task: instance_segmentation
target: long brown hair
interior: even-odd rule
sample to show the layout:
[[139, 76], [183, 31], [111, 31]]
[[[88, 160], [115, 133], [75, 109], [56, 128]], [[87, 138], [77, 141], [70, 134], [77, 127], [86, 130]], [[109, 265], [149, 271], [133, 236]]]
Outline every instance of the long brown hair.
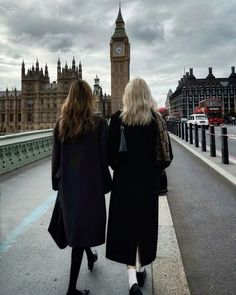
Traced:
[[61, 108], [61, 112], [59, 120], [59, 139], [63, 142], [67, 139], [71, 139], [78, 138], [80, 135], [88, 133], [94, 129], [95, 125], [94, 117], [95, 103], [95, 99], [92, 93], [92, 91], [89, 85], [86, 81], [78, 79], [80, 80], [73, 81], [70, 87], [68, 95], [63, 103]]

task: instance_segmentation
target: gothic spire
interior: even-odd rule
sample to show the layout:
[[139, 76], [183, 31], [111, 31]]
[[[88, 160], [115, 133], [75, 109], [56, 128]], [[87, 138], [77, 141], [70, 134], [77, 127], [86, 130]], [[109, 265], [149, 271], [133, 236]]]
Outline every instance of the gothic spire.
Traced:
[[124, 25], [124, 22], [121, 11], [121, 1], [119, 4], [119, 10], [117, 18], [116, 23], [123, 23]]
[[127, 37], [125, 30], [125, 23], [122, 16], [121, 9], [121, 4], [119, 4], [119, 10], [118, 15], [116, 20], [116, 24], [115, 31], [112, 37], [114, 38], [115, 37]]

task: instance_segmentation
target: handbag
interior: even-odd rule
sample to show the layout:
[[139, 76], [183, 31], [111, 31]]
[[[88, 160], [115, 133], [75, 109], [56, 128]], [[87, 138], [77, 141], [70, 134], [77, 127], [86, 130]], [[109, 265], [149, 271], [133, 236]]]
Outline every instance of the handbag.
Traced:
[[60, 249], [64, 249], [68, 245], [66, 237], [64, 223], [61, 206], [60, 207], [59, 198], [57, 194], [57, 197], [53, 211], [51, 220], [49, 226], [48, 231], [57, 245]]
[[119, 152], [126, 152], [128, 151], [127, 146], [127, 144], [124, 131], [124, 126], [125, 125], [121, 124], [120, 129], [121, 129], [120, 140]]

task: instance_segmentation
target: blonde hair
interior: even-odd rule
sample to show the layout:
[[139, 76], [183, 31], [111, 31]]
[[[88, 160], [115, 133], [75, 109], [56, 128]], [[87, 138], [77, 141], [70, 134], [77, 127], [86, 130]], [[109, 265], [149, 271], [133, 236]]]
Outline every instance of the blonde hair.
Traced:
[[59, 120], [59, 137], [62, 142], [66, 141], [66, 139], [73, 139], [81, 135], [89, 132], [93, 130], [95, 126], [94, 116], [95, 104], [95, 99], [92, 93], [92, 91], [89, 85], [86, 81], [82, 80], [73, 81], [70, 87], [68, 95], [63, 103], [61, 108], [61, 112]]
[[151, 122], [152, 118], [152, 113], [153, 99], [151, 95], [151, 92], [147, 84], [144, 80], [139, 78], [135, 78], [128, 83], [125, 90], [123, 97], [123, 110], [121, 116], [123, 122], [128, 125], [147, 125]]

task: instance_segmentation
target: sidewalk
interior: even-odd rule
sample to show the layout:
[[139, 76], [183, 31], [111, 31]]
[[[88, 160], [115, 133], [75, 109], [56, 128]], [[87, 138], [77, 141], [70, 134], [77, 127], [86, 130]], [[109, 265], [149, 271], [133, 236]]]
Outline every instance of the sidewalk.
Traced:
[[221, 159], [221, 155], [218, 151], [216, 154], [216, 157], [211, 157], [210, 154], [208, 145], [207, 147], [207, 152], [205, 152], [201, 151], [201, 143], [199, 143], [199, 148], [195, 147], [195, 145], [185, 141], [185, 140], [181, 139], [177, 136], [173, 134], [169, 133], [170, 137], [174, 140], [180, 144], [196, 156], [220, 174], [229, 181], [236, 186], [236, 161], [230, 157], [229, 158], [229, 164], [222, 164]]
[[[68, 283], [71, 250], [68, 246], [65, 250], [59, 250], [47, 232], [47, 228], [50, 220], [56, 194], [51, 190], [50, 175], [51, 159], [44, 159], [15, 171], [0, 177], [1, 183], [1, 235], [0, 258], [0, 283], [2, 294], [6, 295], [21, 294], [34, 295], [65, 294]], [[184, 270], [169, 208], [166, 196], [164, 196], [159, 198], [159, 232], [157, 258], [153, 264], [147, 267], [147, 279], [143, 291], [144, 295], [190, 295], [187, 284]], [[86, 259], [84, 256], [78, 287], [89, 288], [91, 295], [128, 295], [128, 279], [126, 266], [105, 259], [105, 244], [97, 248], [99, 258], [92, 273], [88, 272]], [[109, 196], [106, 196], [107, 209], [109, 205]]]

